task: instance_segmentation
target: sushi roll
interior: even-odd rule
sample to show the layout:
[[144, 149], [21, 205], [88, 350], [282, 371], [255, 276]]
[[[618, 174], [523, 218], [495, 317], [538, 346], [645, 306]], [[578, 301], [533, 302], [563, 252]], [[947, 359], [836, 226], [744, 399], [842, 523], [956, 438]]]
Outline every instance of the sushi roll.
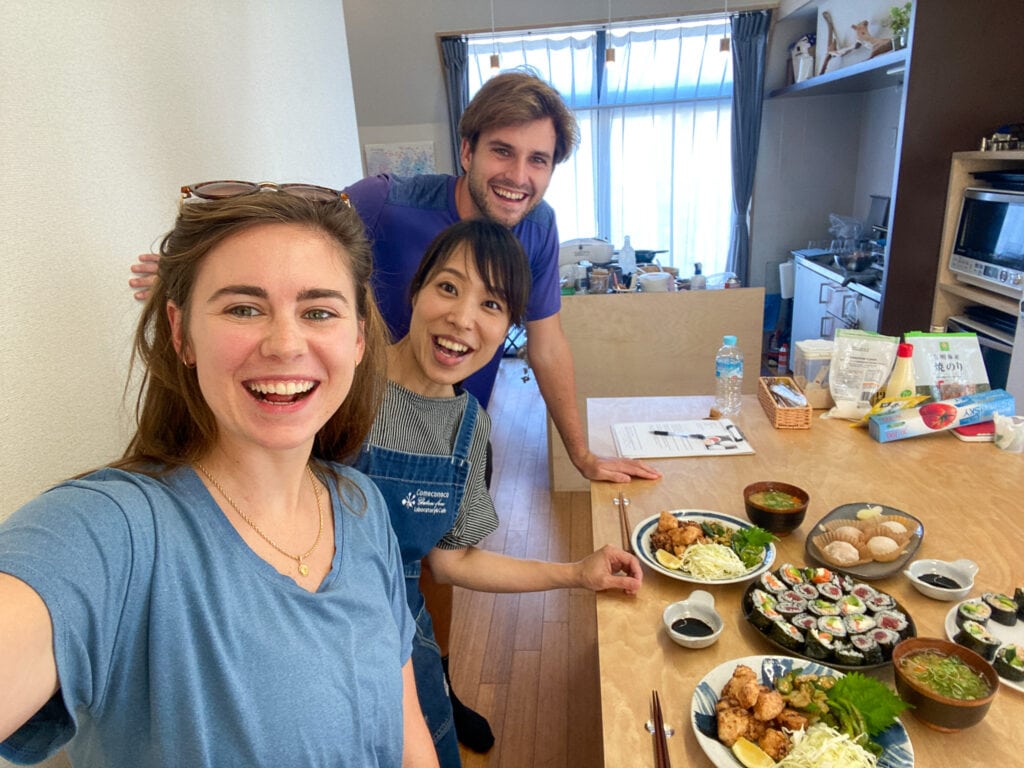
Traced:
[[787, 621], [780, 619], [773, 624], [769, 632], [769, 637], [783, 647], [789, 650], [799, 650], [805, 643], [804, 633]]
[[805, 655], [809, 658], [823, 661], [829, 659], [832, 655], [835, 642], [834, 638], [827, 632], [819, 630], [810, 630], [806, 635]]
[[810, 613], [819, 616], [839, 616], [839, 607], [837, 603], [819, 598], [808, 603], [807, 608]]
[[896, 610], [886, 610], [875, 614], [874, 618], [877, 623], [877, 626], [895, 631], [902, 640], [909, 632], [909, 623], [905, 614]]
[[995, 593], [984, 593], [981, 598], [991, 608], [991, 619], [1001, 624], [1008, 626], [1016, 625], [1018, 605], [1013, 599], [1006, 595]]
[[881, 651], [884, 660], [888, 661], [891, 658], [894, 647], [901, 639], [898, 633], [893, 630], [879, 627], [877, 627], [868, 633], [876, 642]]
[[781, 600], [776, 603], [775, 609], [785, 620], [790, 620], [794, 617], [803, 613], [806, 608], [806, 603], [802, 599], [798, 602]]
[[846, 574], [839, 574], [837, 577], [837, 582], [844, 593], [848, 594], [852, 593], [858, 583], [853, 578]]
[[863, 582], [857, 582], [852, 588], [846, 591], [851, 594], [855, 595], [865, 602], [870, 598], [878, 594], [877, 590], [873, 587]]
[[838, 616], [823, 616], [818, 619], [818, 629], [828, 633], [837, 639], [841, 638], [845, 638], [848, 633], [847, 628], [842, 618]]
[[817, 588], [812, 584], [806, 583], [802, 583], [794, 586], [792, 590], [805, 600], [813, 600], [818, 598], [819, 594]]
[[847, 631], [852, 635], [865, 633], [875, 628], [877, 624], [876, 620], [869, 616], [862, 614], [852, 614], [844, 617], [844, 621]]
[[851, 644], [837, 643], [834, 648], [834, 653], [837, 663], [849, 666], [863, 666], [866, 660], [864, 654]]
[[1024, 621], [1024, 587], [1017, 587], [1014, 593], [1014, 599], [1018, 606], [1018, 618]]
[[813, 584], [819, 584], [828, 583], [833, 581], [833, 575], [832, 571], [826, 568], [821, 567], [817, 568], [807, 568], [805, 572], [805, 577], [807, 581]]
[[867, 610], [866, 606], [861, 598], [853, 594], [846, 594], [839, 601], [840, 614], [844, 616], [853, 615], [865, 614]]
[[882, 650], [876, 640], [869, 635], [862, 634], [853, 636], [850, 641], [854, 648], [862, 653], [866, 664], [881, 664], [884, 660], [884, 656]]
[[[996, 653], [993, 665], [1000, 676], [1008, 680], [1016, 682], [1024, 681], [1024, 645], [1008, 643], [999, 648]], [[810, 646], [810, 640], [808, 636], [808, 649]]]
[[991, 615], [991, 609], [988, 604], [980, 600], [970, 600], [962, 603], [957, 607], [956, 622], [957, 627], [962, 627], [964, 622], [969, 621], [975, 621], [985, 626]]
[[776, 573], [779, 578], [789, 586], [793, 586], [797, 584], [804, 583], [805, 580], [802, 569], [790, 563], [786, 563], [779, 568]]
[[778, 600], [786, 602], [794, 602], [806, 604], [808, 598], [803, 597], [799, 591], [795, 589], [787, 589], [778, 595]]
[[818, 617], [812, 615], [808, 613], [802, 613], [791, 618], [790, 622], [799, 629], [806, 632], [808, 630], [817, 627]]
[[768, 571], [763, 574], [760, 579], [760, 583], [764, 590], [774, 594], [779, 594], [787, 589], [787, 585], [782, 582], [774, 573]]
[[817, 588], [820, 595], [824, 598], [833, 602], [839, 601], [843, 596], [842, 591], [838, 585], [830, 581], [817, 583]]
[[970, 650], [974, 651], [990, 662], [994, 659], [999, 643], [983, 625], [968, 620], [954, 637], [954, 641]]
[[874, 595], [867, 597], [862, 597], [867, 608], [871, 611], [876, 613], [891, 610], [895, 608], [895, 601], [891, 596], [884, 592], [876, 591]]
[[754, 626], [762, 631], [767, 631], [775, 621], [781, 619], [781, 615], [776, 609], [776, 599], [764, 591], [755, 589], [751, 596], [752, 601], [749, 619]]

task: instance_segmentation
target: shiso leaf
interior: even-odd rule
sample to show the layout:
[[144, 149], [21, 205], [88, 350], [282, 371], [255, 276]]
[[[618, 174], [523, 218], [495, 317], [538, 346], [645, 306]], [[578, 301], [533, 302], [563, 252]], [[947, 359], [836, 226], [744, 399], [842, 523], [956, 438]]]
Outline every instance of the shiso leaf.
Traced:
[[854, 707], [860, 712], [866, 725], [868, 735], [874, 736], [888, 728], [903, 711], [910, 706], [905, 702], [891, 689], [881, 682], [857, 672], [851, 672], [838, 679], [833, 687], [828, 691], [827, 696], [830, 701], [838, 701]]

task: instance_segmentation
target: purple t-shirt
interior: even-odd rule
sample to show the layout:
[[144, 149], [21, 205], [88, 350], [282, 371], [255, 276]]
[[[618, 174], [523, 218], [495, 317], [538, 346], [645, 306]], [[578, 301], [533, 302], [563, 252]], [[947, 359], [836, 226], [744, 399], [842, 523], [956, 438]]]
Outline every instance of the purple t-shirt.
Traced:
[[[408, 290], [411, 281], [430, 242], [445, 228], [460, 220], [455, 201], [456, 177], [448, 175], [422, 175], [407, 177], [381, 175], [362, 179], [345, 190], [366, 226], [374, 251], [373, 285], [378, 303], [394, 339], [400, 339], [408, 333], [411, 311]], [[560, 293], [558, 269], [559, 244], [554, 210], [543, 201], [512, 230], [520, 241], [528, 258], [532, 279], [530, 296], [526, 316], [527, 320], [540, 320], [560, 311]], [[502, 353], [500, 349], [490, 363], [463, 383], [464, 388], [473, 393], [483, 406], [487, 405]]]

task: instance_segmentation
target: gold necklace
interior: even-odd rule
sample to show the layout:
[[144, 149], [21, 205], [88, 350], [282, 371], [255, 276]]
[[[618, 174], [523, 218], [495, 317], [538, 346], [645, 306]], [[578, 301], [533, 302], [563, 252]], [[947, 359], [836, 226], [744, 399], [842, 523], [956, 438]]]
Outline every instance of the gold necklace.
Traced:
[[320, 498], [320, 492], [313, 473], [309, 466], [305, 467], [313, 489], [319, 520], [319, 529], [315, 540], [310, 548], [304, 554], [294, 555], [284, 550], [265, 534], [237, 505], [224, 489], [205, 467], [202, 463], [196, 462], [197, 467], [220, 493], [239, 516], [265, 541], [276, 550], [298, 563], [298, 572], [303, 576], [307, 576], [310, 568], [303, 562], [317, 547], [321, 538], [324, 524], [323, 515]]

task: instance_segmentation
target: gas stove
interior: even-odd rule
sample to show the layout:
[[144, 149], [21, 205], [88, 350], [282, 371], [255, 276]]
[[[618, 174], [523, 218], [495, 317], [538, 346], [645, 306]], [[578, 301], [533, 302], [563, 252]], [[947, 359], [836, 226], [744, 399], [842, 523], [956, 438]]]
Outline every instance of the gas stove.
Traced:
[[827, 250], [810, 248], [792, 251], [792, 253], [817, 269], [818, 272], [855, 291], [879, 302], [883, 278], [883, 269], [879, 263], [859, 272], [848, 271], [836, 265], [833, 253]]

